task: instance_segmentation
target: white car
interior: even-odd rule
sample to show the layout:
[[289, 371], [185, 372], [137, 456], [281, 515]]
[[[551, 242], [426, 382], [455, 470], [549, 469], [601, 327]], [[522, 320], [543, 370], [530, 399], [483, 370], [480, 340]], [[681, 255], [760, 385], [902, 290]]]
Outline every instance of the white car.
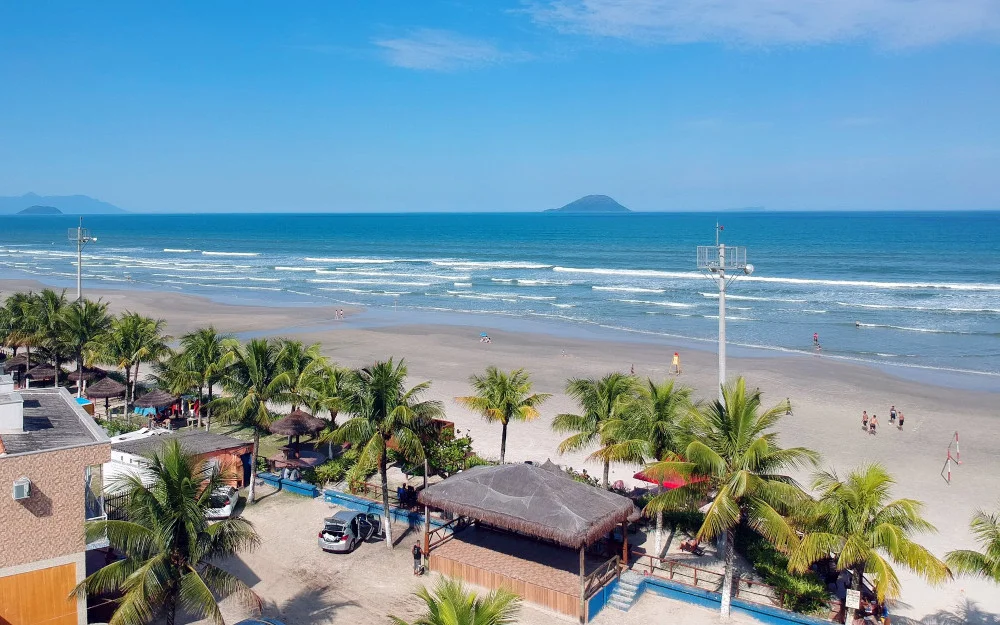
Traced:
[[215, 489], [210, 496], [209, 505], [205, 513], [207, 519], [223, 519], [231, 517], [239, 500], [239, 494], [237, 489], [231, 486], [223, 486]]

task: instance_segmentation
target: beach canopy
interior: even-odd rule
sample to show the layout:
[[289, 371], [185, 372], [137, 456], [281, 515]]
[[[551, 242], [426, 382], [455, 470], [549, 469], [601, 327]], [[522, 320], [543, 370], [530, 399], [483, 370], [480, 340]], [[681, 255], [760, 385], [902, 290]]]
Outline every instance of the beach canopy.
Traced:
[[688, 480], [678, 474], [667, 476], [661, 483], [654, 478], [648, 475], [643, 470], [633, 474], [633, 478], [646, 482], [654, 484], [659, 484], [666, 489], [676, 489], [691, 483], [696, 483], [708, 479], [703, 476]]
[[269, 428], [272, 433], [287, 436], [300, 436], [304, 434], [315, 434], [319, 432], [327, 425], [328, 421], [314, 417], [314, 416], [300, 409], [296, 409], [288, 415], [272, 423]]
[[4, 366], [8, 369], [15, 368], [22, 368], [27, 366], [28, 362], [28, 358], [26, 354], [23, 353], [7, 359], [3, 362]]
[[89, 381], [95, 379], [103, 378], [107, 375], [106, 371], [99, 368], [85, 367], [81, 370], [74, 370], [70, 372], [66, 376], [68, 380], [79, 382], [81, 380]]
[[457, 515], [469, 517], [496, 526], [539, 538], [551, 540], [566, 547], [577, 548], [596, 542], [619, 524], [635, 517], [638, 511], [630, 499], [612, 492], [575, 481], [562, 472], [527, 464], [506, 464], [495, 466], [479, 466], [456, 474], [421, 491], [417, 496], [420, 503]]
[[105, 377], [98, 381], [87, 387], [84, 393], [88, 398], [95, 399], [117, 397], [122, 396], [125, 392], [125, 386], [110, 377]]
[[54, 379], [56, 376], [56, 370], [51, 364], [41, 364], [27, 371], [24, 377], [29, 377], [36, 380], [45, 380]]
[[156, 389], [138, 398], [135, 402], [135, 406], [144, 407], [160, 408], [172, 405], [178, 401], [178, 397], [160, 389]]

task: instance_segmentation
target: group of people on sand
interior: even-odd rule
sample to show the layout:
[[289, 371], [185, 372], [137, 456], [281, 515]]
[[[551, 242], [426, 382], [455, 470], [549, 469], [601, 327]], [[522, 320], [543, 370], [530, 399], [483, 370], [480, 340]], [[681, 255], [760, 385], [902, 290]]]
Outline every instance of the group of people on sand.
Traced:
[[335, 316], [336, 320], [344, 320], [345, 318], [345, 314], [343, 310], [344, 309], [339, 309], [339, 308], [335, 310]]
[[[866, 411], [862, 412], [862, 429], [871, 435], [875, 435], [879, 424], [877, 415], [873, 414], [870, 418]], [[897, 411], [896, 407], [892, 404], [889, 414], [889, 425], [896, 425], [899, 430], [903, 430], [904, 420], [904, 416], [901, 411]]]

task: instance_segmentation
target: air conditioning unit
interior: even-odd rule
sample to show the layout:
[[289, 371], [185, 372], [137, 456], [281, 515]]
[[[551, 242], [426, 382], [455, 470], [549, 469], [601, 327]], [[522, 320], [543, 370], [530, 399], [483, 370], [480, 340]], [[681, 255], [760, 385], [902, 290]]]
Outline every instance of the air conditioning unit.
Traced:
[[30, 494], [30, 480], [26, 477], [22, 477], [14, 481], [13, 486], [13, 500], [23, 500], [29, 498]]

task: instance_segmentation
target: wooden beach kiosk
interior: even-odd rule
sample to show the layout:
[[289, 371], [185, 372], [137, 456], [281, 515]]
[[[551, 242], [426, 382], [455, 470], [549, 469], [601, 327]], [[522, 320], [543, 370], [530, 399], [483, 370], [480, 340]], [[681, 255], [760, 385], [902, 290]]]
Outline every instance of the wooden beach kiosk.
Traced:
[[[638, 517], [636, 506], [626, 497], [573, 480], [549, 461], [545, 465], [515, 464], [475, 467], [452, 476], [419, 492], [418, 502], [456, 517], [446, 525], [431, 531], [425, 523], [423, 549], [429, 569], [488, 589], [507, 588], [534, 604], [586, 622], [588, 599], [619, 574], [619, 565], [628, 558], [627, 522]], [[620, 525], [623, 539], [620, 544], [607, 538]]]

